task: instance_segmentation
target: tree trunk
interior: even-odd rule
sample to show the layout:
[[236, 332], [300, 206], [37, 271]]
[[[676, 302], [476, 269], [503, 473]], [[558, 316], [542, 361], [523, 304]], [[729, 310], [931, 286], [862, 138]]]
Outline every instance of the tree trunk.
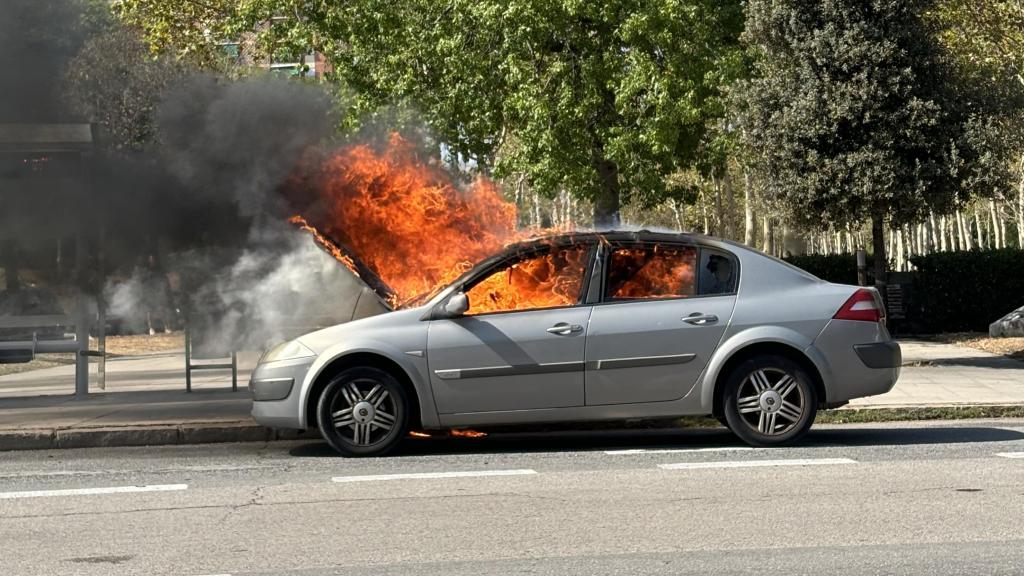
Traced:
[[751, 188], [749, 175], [746, 169], [744, 169], [745, 220], [744, 243], [749, 246], [754, 246], [755, 242], [755, 223], [753, 207], [754, 196]]
[[881, 213], [877, 213], [872, 216], [872, 236], [875, 282], [878, 289], [885, 297], [885, 290], [887, 267], [883, 217]]
[[976, 208], [974, 211], [974, 215], [975, 227], [977, 231], [977, 244], [978, 248], [984, 250], [988, 248], [987, 240], [983, 230], [980, 215], [980, 211]]
[[766, 215], [763, 218], [763, 236], [762, 251], [769, 254], [772, 254], [774, 250], [773, 239], [773, 229], [770, 216]]
[[929, 235], [928, 240], [929, 244], [929, 252], [934, 252], [939, 249], [940, 243], [938, 231], [936, 227], [936, 220], [933, 212], [929, 211], [928, 227]]
[[722, 236], [724, 219], [722, 193], [722, 186], [718, 179], [712, 176], [712, 181], [714, 192], [714, 208], [713, 231], [713, 235], [718, 236]]
[[703, 234], [708, 235], [710, 234], [710, 229], [706, 196], [703, 186], [700, 189], [698, 200], [701, 206], [701, 211], [703, 223]]
[[683, 220], [681, 213], [678, 206], [678, 202], [674, 199], [669, 200], [669, 206], [673, 214], [677, 231], [684, 231], [684, 227]]
[[994, 199], [989, 201], [989, 209], [991, 220], [991, 225], [993, 240], [993, 248], [997, 249], [1005, 247], [1003, 238], [1001, 238], [999, 223], [1000, 223], [1000, 219], [998, 213], [995, 200]]
[[724, 170], [722, 183], [725, 196], [724, 233], [724, 237], [731, 240], [736, 238], [734, 217], [735, 213], [735, 197], [733, 183], [727, 162]]
[[1024, 249], [1024, 154], [1022, 154], [1019, 167], [1019, 173], [1020, 179], [1018, 185], [1018, 204], [1016, 217], [1017, 221], [1018, 249]]
[[620, 223], [620, 186], [617, 167], [615, 163], [607, 160], [597, 162], [597, 169], [601, 180], [599, 192], [594, 201], [594, 228], [599, 229], [608, 229], [617, 227]]
[[892, 230], [895, 241], [896, 249], [895, 253], [896, 255], [894, 265], [894, 269], [902, 272], [905, 258], [904, 241], [903, 229], [897, 228]]

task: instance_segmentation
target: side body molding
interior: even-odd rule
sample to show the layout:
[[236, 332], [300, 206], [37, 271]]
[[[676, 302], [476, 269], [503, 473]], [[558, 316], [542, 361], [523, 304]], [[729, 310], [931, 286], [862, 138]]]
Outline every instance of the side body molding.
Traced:
[[426, 359], [419, 357], [411, 356], [393, 345], [377, 340], [360, 339], [360, 342], [339, 342], [326, 349], [320, 354], [307, 373], [302, 383], [299, 406], [300, 412], [299, 418], [302, 428], [308, 428], [310, 424], [306, 417], [306, 409], [313, 384], [328, 366], [335, 361], [346, 356], [363, 353], [384, 357], [392, 361], [402, 369], [412, 383], [419, 400], [421, 422], [424, 428], [436, 428], [440, 426], [433, 394], [428, 382]]

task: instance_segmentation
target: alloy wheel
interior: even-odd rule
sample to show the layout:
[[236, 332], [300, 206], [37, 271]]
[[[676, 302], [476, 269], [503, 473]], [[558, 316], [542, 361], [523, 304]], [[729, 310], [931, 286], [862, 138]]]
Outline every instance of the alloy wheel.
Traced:
[[371, 446], [387, 438], [397, 424], [396, 416], [398, 412], [394, 397], [382, 383], [369, 378], [357, 378], [344, 383], [333, 399], [331, 407], [331, 422], [342, 438], [353, 445], [362, 447]]
[[808, 403], [795, 375], [779, 368], [758, 368], [749, 373], [740, 384], [736, 396], [737, 410], [742, 421], [754, 431], [765, 436], [778, 436], [788, 433], [799, 424], [807, 408]]

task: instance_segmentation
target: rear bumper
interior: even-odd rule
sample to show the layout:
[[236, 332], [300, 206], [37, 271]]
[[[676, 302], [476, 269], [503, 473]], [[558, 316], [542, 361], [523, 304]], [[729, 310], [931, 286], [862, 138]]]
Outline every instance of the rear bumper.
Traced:
[[892, 340], [887, 342], [882, 342], [854, 345], [855, 352], [866, 367], [874, 369], [883, 369], [900, 368], [902, 361], [902, 355], [900, 345]]
[[899, 345], [891, 339], [884, 327], [876, 323], [844, 320], [831, 320], [822, 331], [812, 345], [820, 354], [827, 365], [827, 370], [822, 370], [826, 394], [825, 404], [832, 405], [843, 403], [855, 398], [884, 394], [893, 388], [899, 376], [902, 356]]

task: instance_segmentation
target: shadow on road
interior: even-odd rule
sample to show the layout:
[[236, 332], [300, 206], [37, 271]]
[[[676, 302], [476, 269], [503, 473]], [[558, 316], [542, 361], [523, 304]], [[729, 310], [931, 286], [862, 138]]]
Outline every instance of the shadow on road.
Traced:
[[[492, 434], [484, 438], [455, 438], [444, 436], [429, 438], [409, 438], [402, 442], [388, 457], [465, 454], [535, 453], [571, 451], [597, 451], [615, 449], [693, 449], [744, 446], [732, 433], [723, 428], [709, 429], [607, 430], [539, 432], [504, 432]], [[1024, 433], [992, 426], [950, 427], [929, 426], [916, 428], [846, 428], [814, 429], [793, 447], [890, 446], [965, 443], [1001, 442], [1024, 440]], [[336, 453], [324, 442], [312, 442], [291, 448], [290, 455], [297, 457], [336, 457]]]

